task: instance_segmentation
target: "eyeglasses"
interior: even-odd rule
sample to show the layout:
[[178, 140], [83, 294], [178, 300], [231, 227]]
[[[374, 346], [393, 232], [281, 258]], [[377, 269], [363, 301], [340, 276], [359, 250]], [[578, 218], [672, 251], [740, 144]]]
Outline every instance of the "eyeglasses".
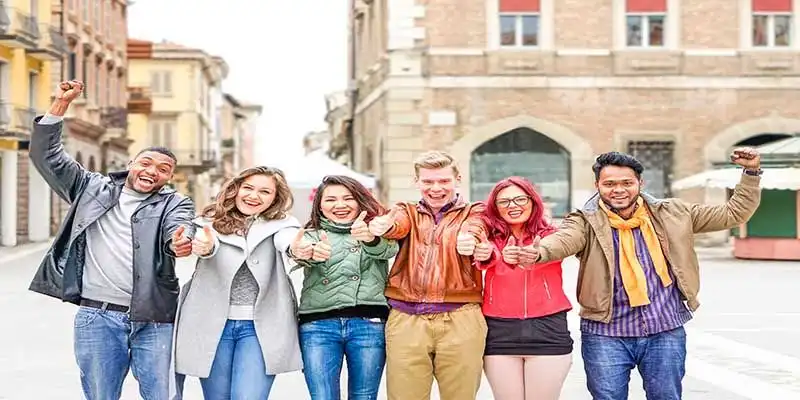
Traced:
[[510, 208], [512, 201], [516, 205], [521, 207], [526, 205], [531, 200], [529, 196], [518, 196], [511, 199], [503, 198], [505, 199], [499, 199], [496, 201], [496, 205], [501, 208]]

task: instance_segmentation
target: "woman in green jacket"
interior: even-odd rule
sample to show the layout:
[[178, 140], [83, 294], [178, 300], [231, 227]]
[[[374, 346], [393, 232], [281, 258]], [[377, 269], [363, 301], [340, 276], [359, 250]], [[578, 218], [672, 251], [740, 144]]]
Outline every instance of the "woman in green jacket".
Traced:
[[348, 374], [348, 399], [373, 400], [377, 397], [386, 357], [384, 327], [389, 311], [384, 291], [387, 280], [389, 260], [397, 254], [397, 242], [373, 236], [366, 225], [374, 217], [382, 215], [387, 212], [364, 186], [352, 178], [337, 175], [326, 177], [316, 191], [310, 220], [306, 225], [304, 233], [299, 234], [290, 249], [291, 256], [305, 272], [299, 309], [300, 339], [305, 378], [312, 400], [340, 400], [340, 378], [343, 361], [346, 355]]

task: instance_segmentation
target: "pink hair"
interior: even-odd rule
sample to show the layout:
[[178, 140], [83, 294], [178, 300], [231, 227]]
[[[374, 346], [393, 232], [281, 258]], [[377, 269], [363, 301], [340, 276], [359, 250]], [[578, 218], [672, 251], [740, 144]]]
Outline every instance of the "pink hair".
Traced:
[[550, 224], [544, 217], [544, 203], [531, 182], [524, 178], [516, 176], [503, 179], [496, 184], [491, 191], [487, 199], [486, 210], [483, 216], [483, 220], [490, 240], [500, 239], [505, 241], [511, 234], [511, 227], [500, 215], [496, 203], [499, 192], [504, 189], [511, 186], [515, 186], [519, 188], [527, 195], [531, 198], [532, 208], [531, 214], [529, 218], [524, 224], [524, 231], [532, 238], [538, 236], [545, 236], [555, 231], [555, 227]]

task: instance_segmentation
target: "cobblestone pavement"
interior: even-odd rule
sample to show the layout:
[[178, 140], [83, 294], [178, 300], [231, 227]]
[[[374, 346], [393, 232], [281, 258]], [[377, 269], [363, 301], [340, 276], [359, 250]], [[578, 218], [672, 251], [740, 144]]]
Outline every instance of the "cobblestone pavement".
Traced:
[[[765, 262], [732, 260], [725, 250], [700, 250], [702, 279], [701, 308], [687, 327], [688, 343], [687, 377], [684, 381], [685, 400], [728, 400], [751, 399], [778, 400], [800, 398], [800, 347], [796, 344], [800, 333], [800, 303], [797, 299], [800, 282], [800, 262]], [[75, 311], [73, 306], [27, 291], [29, 280], [44, 252], [43, 245], [33, 245], [10, 250], [0, 250], [0, 312], [5, 322], [0, 334], [0, 400], [80, 400], [80, 386], [72, 352], [72, 321]], [[575, 333], [576, 347], [572, 369], [560, 398], [567, 400], [588, 400], [579, 348], [579, 335]], [[278, 376], [271, 399], [299, 400], [308, 399], [302, 375], [295, 373]], [[565, 287], [568, 294], [574, 292], [577, 262], [569, 258], [564, 265]], [[196, 379], [188, 379], [185, 394], [186, 399], [202, 399]], [[644, 399], [638, 374], [632, 373], [630, 399]], [[123, 399], [137, 399], [137, 385], [130, 376], [125, 385]], [[178, 266], [183, 281], [191, 274], [192, 260], [185, 260]], [[489, 385], [484, 381], [478, 399], [492, 399]], [[578, 330], [577, 317], [574, 311], [569, 321], [573, 334]]]

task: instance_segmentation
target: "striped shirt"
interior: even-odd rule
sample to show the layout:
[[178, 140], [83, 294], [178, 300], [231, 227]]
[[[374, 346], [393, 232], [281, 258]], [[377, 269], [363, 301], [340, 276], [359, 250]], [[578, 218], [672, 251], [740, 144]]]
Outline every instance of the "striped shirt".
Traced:
[[[405, 314], [418, 315], [443, 313], [452, 311], [459, 308], [465, 304], [459, 303], [422, 303], [402, 301], [393, 299], [387, 299], [390, 307]], [[439, 225], [445, 214], [458, 202], [458, 194], [452, 202], [448, 203], [437, 212], [435, 212], [422, 200], [418, 203], [417, 208], [429, 212], [433, 215], [435, 224]]]
[[610, 322], [606, 323], [585, 319], [581, 320], [580, 328], [582, 332], [597, 335], [619, 337], [644, 337], [671, 330], [682, 326], [692, 318], [692, 314], [685, 305], [680, 292], [671, 271], [669, 273], [674, 283], [667, 287], [664, 287], [656, 271], [641, 231], [637, 228], [633, 230], [637, 257], [643, 268], [647, 283], [648, 295], [651, 304], [631, 308], [628, 296], [623, 286], [619, 264], [619, 236], [616, 229], [612, 230], [613, 237], [615, 268], [613, 285], [612, 316]]

